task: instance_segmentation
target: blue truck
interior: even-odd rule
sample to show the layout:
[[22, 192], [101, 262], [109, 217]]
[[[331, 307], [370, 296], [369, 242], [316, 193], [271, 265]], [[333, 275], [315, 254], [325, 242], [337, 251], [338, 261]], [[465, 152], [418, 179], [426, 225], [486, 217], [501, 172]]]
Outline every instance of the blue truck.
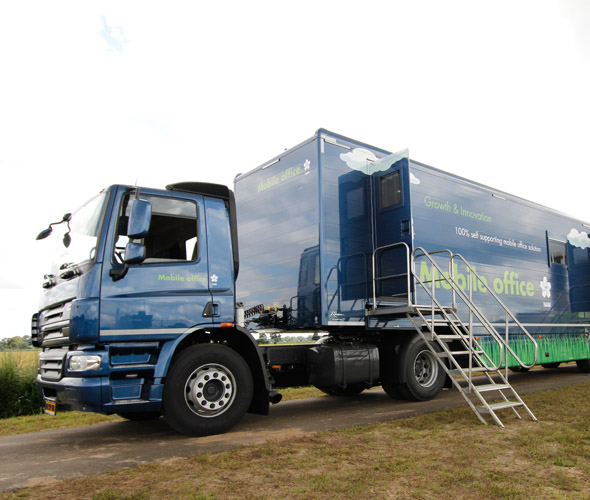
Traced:
[[[320, 129], [313, 137], [251, 171], [236, 177], [234, 191], [222, 185], [193, 182], [171, 184], [164, 190], [115, 185], [104, 190], [77, 211], [48, 226], [37, 238], [60, 232], [58, 250], [44, 282], [40, 306], [32, 321], [33, 345], [41, 348], [38, 380], [47, 413], [55, 414], [59, 407], [120, 415], [135, 420], [164, 417], [173, 429], [192, 436], [224, 432], [239, 422], [246, 412], [264, 415], [281, 399], [279, 388], [312, 384], [331, 396], [352, 396], [379, 384], [393, 398], [431, 400], [445, 387], [456, 387], [483, 423], [487, 413], [500, 425], [499, 409], [522, 410], [536, 418], [508, 382], [508, 370], [527, 370], [537, 363], [549, 368], [574, 360], [582, 371], [590, 372], [590, 225], [561, 213], [411, 160], [406, 151], [393, 153]], [[321, 340], [314, 344], [258, 345], [257, 334], [267, 332], [322, 332]]]

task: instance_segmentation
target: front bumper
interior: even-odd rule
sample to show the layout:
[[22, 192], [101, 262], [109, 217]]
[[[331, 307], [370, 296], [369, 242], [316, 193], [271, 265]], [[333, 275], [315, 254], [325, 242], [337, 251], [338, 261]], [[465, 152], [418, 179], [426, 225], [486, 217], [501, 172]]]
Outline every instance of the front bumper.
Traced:
[[[55, 402], [59, 407], [80, 411], [103, 413], [151, 412], [160, 410], [163, 390], [162, 379], [154, 379], [154, 365], [145, 362], [149, 360], [147, 355], [121, 354], [107, 347], [103, 350], [89, 349], [70, 351], [65, 348], [47, 350], [40, 354], [40, 372], [37, 378], [37, 383], [41, 390], [44, 399]], [[69, 369], [71, 357], [84, 356], [100, 357], [101, 361], [97, 369], [76, 372]]]

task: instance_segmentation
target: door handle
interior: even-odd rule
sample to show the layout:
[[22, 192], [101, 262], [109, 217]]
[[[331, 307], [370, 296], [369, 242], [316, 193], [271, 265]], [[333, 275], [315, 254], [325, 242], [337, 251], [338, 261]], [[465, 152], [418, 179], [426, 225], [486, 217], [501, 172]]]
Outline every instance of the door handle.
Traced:
[[206, 318], [210, 317], [219, 316], [219, 304], [211, 302], [208, 302], [204, 308], [202, 315], [202, 316]]
[[404, 233], [409, 233], [410, 231], [410, 220], [408, 219], [403, 219], [405, 220], [401, 220], [401, 232]]

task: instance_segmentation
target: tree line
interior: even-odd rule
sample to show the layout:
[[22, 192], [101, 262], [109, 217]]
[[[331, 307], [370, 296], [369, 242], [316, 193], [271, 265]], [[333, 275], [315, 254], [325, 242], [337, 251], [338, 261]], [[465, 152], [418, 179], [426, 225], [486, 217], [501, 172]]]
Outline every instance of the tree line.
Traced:
[[15, 336], [13, 337], [0, 339], [0, 351], [7, 350], [20, 350], [33, 349], [33, 346], [31, 344], [31, 338], [28, 334], [24, 336]]

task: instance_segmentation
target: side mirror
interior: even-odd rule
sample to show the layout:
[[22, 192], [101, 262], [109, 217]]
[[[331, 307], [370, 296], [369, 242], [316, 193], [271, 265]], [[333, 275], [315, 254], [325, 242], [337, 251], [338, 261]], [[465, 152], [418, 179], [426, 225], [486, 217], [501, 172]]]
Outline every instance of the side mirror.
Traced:
[[124, 260], [126, 265], [132, 265], [141, 263], [145, 258], [146, 254], [146, 250], [145, 245], [138, 243], [133, 242], [129, 242], [126, 246]]
[[69, 236], [69, 223], [72, 217], [72, 213], [66, 213], [63, 217], [61, 221], [52, 223], [48, 227], [48, 228], [42, 231], [37, 235], [36, 240], [41, 240], [46, 238], [51, 235], [53, 230], [52, 226], [61, 224], [62, 223], [68, 223], [68, 232], [64, 237], [64, 246], [68, 247], [72, 239]]
[[36, 238], [36, 240], [41, 240], [46, 238], [52, 233], [52, 229], [53, 228], [49, 227], [40, 232]]
[[128, 220], [127, 236], [131, 239], [138, 239], [143, 238], [148, 235], [151, 219], [151, 215], [152, 211], [150, 203], [144, 200], [138, 199], [134, 199], [131, 203], [129, 221]]

